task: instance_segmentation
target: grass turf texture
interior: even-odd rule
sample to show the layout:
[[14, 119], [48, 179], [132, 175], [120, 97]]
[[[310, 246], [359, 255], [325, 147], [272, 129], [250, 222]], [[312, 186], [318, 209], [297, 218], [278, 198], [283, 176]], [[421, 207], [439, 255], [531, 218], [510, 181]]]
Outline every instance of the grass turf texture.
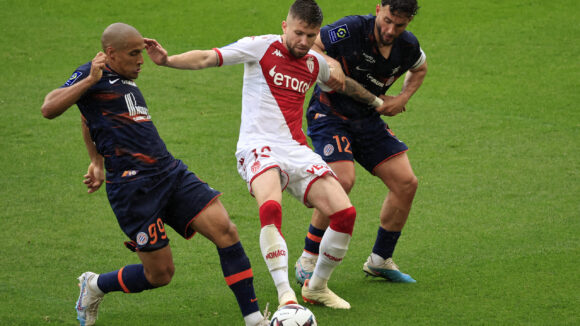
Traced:
[[[474, 2], [449, 0], [419, 2], [423, 9], [408, 28], [417, 35], [428, 57], [429, 73], [420, 91], [413, 97], [405, 114], [387, 120], [394, 130], [411, 148], [409, 155], [421, 185], [394, 259], [419, 282], [414, 285], [400, 285], [364, 278], [361, 268], [374, 242], [380, 205], [387, 189], [357, 166], [358, 180], [351, 197], [359, 214], [349, 252], [329, 286], [354, 306], [349, 312], [309, 306], [322, 325], [411, 324], [450, 325], [481, 324], [571, 325], [580, 323], [580, 278], [577, 267], [580, 260], [580, 165], [579, 26], [575, 17], [580, 8], [579, 2], [522, 0]], [[247, 35], [278, 33], [290, 2], [258, 1], [189, 2], [172, 0], [162, 3], [141, 1], [113, 2], [2, 0], [0, 4], [3, 73], [0, 94], [0, 140], [1, 160], [0, 181], [2, 254], [0, 258], [0, 325], [76, 325], [74, 303], [78, 294], [75, 278], [84, 271], [107, 272], [139, 260], [122, 246], [124, 238], [108, 205], [104, 190], [88, 196], [81, 182], [88, 161], [80, 135], [78, 111], [75, 107], [53, 122], [42, 119], [39, 109], [45, 94], [65, 82], [75, 68], [97, 54], [101, 31], [111, 22], [122, 21], [136, 26], [144, 36], [156, 38], [172, 53], [224, 45]], [[210, 184], [224, 193], [222, 199], [237, 227], [254, 269], [256, 290], [262, 306], [277, 303], [275, 290], [259, 252], [257, 207], [235, 169], [234, 150], [239, 126], [242, 65], [189, 73], [157, 67], [147, 59], [138, 83], [145, 96], [152, 116], [170, 151]], [[215, 247], [200, 235], [187, 242], [169, 231], [177, 272], [170, 286], [134, 295], [108, 294], [102, 305], [97, 325], [243, 325], [234, 297], [223, 280]], [[284, 228], [292, 265], [301, 249], [311, 212], [289, 196], [284, 196]], [[374, 13], [374, 2], [320, 1], [327, 24], [347, 14]]]

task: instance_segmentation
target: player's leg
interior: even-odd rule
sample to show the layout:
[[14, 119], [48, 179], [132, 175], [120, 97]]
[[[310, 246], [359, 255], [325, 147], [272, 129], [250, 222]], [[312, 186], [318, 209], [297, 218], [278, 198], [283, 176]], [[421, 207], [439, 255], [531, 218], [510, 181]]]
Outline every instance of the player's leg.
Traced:
[[80, 293], [76, 308], [77, 312], [77, 318], [82, 326], [87, 326], [94, 325], [97, 318], [98, 307], [105, 294], [112, 292], [137, 293], [165, 285], [169, 283], [174, 273], [174, 267], [170, 248], [168, 245], [160, 249], [147, 252], [137, 252], [143, 264], [138, 264], [128, 265], [118, 270], [102, 274], [98, 274], [91, 272], [85, 272], [79, 278]]
[[383, 203], [380, 214], [380, 225], [372, 252], [362, 269], [370, 275], [383, 277], [394, 282], [414, 283], [416, 281], [408, 275], [400, 272], [397, 265], [393, 262], [392, 257], [399, 237], [408, 217], [417, 188], [418, 183], [413, 171], [407, 155], [403, 152], [383, 162], [376, 167], [374, 171], [375, 175], [379, 177], [389, 189], [389, 192]]
[[340, 309], [349, 309], [351, 305], [328, 289], [327, 283], [332, 273], [345, 257], [352, 234], [356, 216], [356, 212], [344, 190], [335, 178], [328, 174], [312, 183], [307, 195], [308, 202], [319, 210], [322, 216], [328, 216], [329, 225], [321, 240], [320, 247], [320, 254], [311, 279], [306, 282], [302, 289], [303, 298], [308, 302], [324, 304], [329, 307]]
[[224, 277], [226, 282], [234, 294], [243, 315], [246, 325], [258, 325], [265, 320], [260, 312], [253, 284], [253, 273], [250, 262], [240, 241], [236, 226], [230, 219], [226, 210], [221, 202], [216, 198], [196, 216], [190, 226], [194, 231], [198, 232], [216, 244]]
[[[305, 238], [305, 245], [302, 253], [295, 265], [295, 274], [297, 282], [302, 285], [306, 279], [310, 279], [314, 270], [319, 254], [320, 243], [330, 221], [327, 216], [322, 215], [320, 211], [314, 208], [308, 232]], [[339, 182], [347, 194], [348, 194], [354, 185], [355, 181], [355, 173], [354, 162], [346, 160], [330, 163], [328, 164], [332, 169], [338, 178]]]
[[282, 211], [281, 206], [282, 194], [280, 178], [280, 171], [276, 168], [271, 168], [258, 175], [252, 182], [251, 187], [259, 208], [259, 215], [261, 224], [260, 241], [260, 246], [263, 257], [277, 289], [279, 302], [280, 306], [292, 303], [297, 303], [296, 295], [290, 286], [288, 278], [288, 251], [286, 243], [281, 231], [282, 219]]

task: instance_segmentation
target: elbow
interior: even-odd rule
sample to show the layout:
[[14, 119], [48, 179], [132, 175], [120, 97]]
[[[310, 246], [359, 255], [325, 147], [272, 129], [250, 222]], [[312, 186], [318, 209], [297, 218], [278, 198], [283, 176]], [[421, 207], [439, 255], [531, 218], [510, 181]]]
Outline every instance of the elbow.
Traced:
[[59, 114], [56, 114], [48, 105], [44, 104], [41, 108], [41, 113], [44, 118], [49, 119], [53, 119], [57, 117], [58, 117]]

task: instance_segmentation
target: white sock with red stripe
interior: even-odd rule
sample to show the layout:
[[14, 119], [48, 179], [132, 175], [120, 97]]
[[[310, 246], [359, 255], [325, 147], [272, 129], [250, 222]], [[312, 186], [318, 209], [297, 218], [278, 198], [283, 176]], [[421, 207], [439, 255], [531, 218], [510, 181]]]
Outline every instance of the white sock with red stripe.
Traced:
[[312, 276], [309, 282], [309, 288], [316, 290], [326, 287], [331, 275], [334, 270], [342, 261], [346, 254], [354, 226], [356, 215], [356, 211], [353, 206], [335, 213], [329, 217], [331, 221], [330, 225], [324, 234], [320, 243], [320, 250], [319, 257]]

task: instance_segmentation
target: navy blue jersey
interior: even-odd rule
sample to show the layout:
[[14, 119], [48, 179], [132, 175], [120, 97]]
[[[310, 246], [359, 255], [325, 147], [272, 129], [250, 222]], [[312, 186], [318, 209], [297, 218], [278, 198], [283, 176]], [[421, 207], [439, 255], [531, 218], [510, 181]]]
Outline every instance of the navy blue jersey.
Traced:
[[[105, 159], [105, 165], [108, 183], [117, 183], [129, 181], [145, 176], [156, 175], [167, 170], [175, 160], [167, 150], [154, 125], [151, 120], [145, 100], [137, 85], [131, 80], [125, 78], [107, 67], [103, 72], [101, 80], [84, 93], [76, 103], [87, 122], [91, 137], [95, 143], [97, 150]], [[68, 87], [90, 75], [91, 61], [79, 67], [62, 87]]]
[[[379, 52], [375, 42], [374, 29], [376, 16], [371, 15], [365, 16], [348, 16], [321, 28], [320, 35], [323, 44], [328, 55], [340, 62], [343, 70], [347, 76], [355, 80], [372, 93], [376, 95], [383, 95], [398, 78], [411, 68], [416, 68], [424, 62], [424, 55], [415, 36], [411, 32], [405, 31], [394, 41], [389, 58], [385, 59]], [[325, 105], [317, 106], [326, 110], [325, 114], [333, 113], [347, 119], [361, 119], [373, 115], [378, 115], [373, 107], [354, 100], [348, 96], [337, 93], [324, 93], [317, 84], [310, 105], [316, 100]]]

